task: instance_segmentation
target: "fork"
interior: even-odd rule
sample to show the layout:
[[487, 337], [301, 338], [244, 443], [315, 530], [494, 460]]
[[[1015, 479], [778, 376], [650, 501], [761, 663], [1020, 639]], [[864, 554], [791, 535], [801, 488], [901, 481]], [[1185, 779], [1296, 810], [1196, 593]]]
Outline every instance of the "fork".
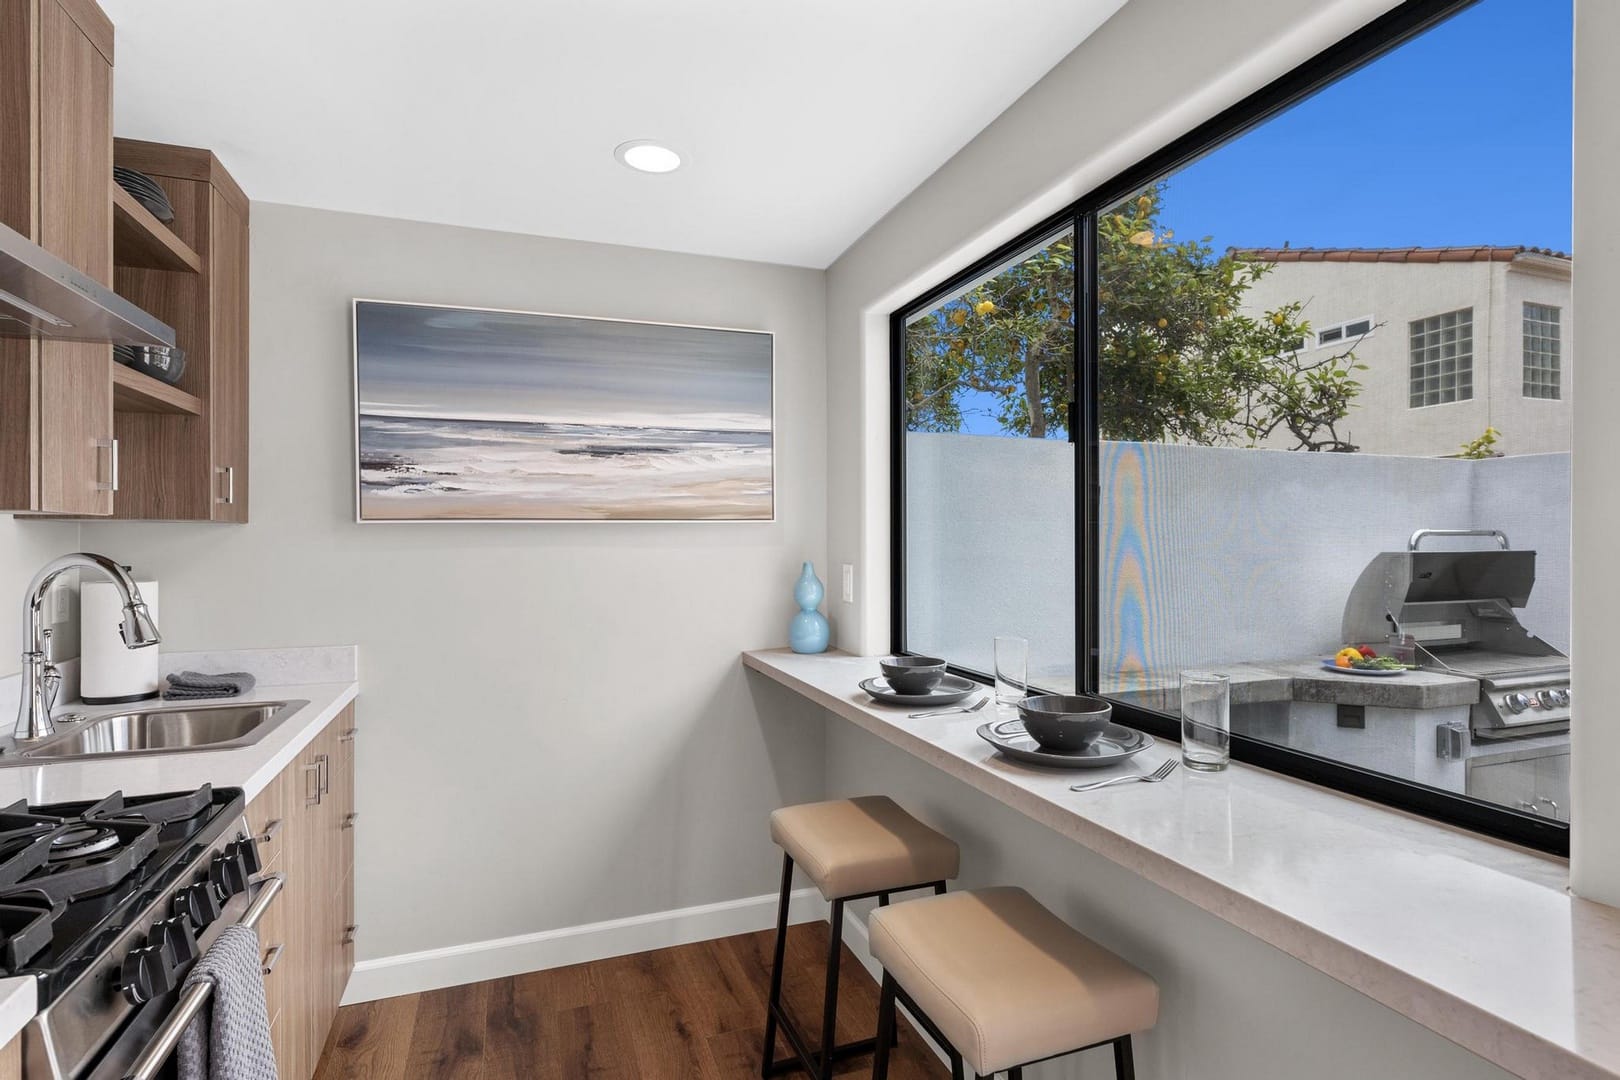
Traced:
[[963, 706], [909, 714], [908, 718], [916, 719], [963, 713], [971, 713], [979, 710], [989, 703], [991, 695], [987, 695], [970, 706]]
[[1093, 790], [1121, 783], [1134, 782], [1155, 783], [1165, 780], [1179, 764], [1179, 759], [1173, 757], [1168, 759], [1151, 773], [1122, 776], [1085, 784], [1071, 786], [1070, 791], [1081, 792]]

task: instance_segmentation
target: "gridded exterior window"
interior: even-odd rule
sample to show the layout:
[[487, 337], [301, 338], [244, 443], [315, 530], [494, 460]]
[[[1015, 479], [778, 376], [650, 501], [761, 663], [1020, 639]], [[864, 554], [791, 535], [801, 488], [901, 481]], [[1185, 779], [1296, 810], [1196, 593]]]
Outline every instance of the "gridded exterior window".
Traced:
[[1473, 347], [1472, 307], [1410, 322], [1410, 383], [1409, 406], [1415, 408], [1471, 399], [1473, 395], [1472, 374]]
[[1560, 375], [1561, 349], [1561, 309], [1554, 306], [1525, 302], [1523, 309], [1523, 397], [1557, 400], [1561, 398]]

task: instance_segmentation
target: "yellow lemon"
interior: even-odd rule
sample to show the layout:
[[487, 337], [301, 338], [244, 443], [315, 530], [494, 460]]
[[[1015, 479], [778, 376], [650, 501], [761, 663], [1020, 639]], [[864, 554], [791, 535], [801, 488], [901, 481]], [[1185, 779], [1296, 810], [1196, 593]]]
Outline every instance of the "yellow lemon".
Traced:
[[1129, 242], [1134, 245], [1148, 247], [1152, 246], [1154, 242], [1154, 236], [1151, 230], [1143, 230], [1135, 233], [1129, 237]]
[[1157, 320], [1157, 325], [1160, 329], [1164, 329], [1168, 327], [1168, 319], [1162, 317]]
[[966, 322], [967, 314], [964, 310], [958, 309], [951, 312], [949, 320], [952, 325], [961, 326]]
[[986, 316], [993, 313], [997, 310], [995, 304], [989, 300], [982, 300], [974, 306], [974, 311], [981, 316]]
[[1282, 312], [1277, 312], [1272, 315], [1272, 322], [1278, 326], [1283, 326], [1286, 320]]

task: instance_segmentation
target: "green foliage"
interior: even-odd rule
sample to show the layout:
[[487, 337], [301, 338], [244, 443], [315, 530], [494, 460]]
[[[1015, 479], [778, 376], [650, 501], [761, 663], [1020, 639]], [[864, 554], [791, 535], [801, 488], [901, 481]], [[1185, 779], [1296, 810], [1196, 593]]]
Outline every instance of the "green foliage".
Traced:
[[[1256, 316], [1239, 313], [1245, 292], [1273, 268], [1235, 253], [1215, 254], [1208, 240], [1179, 240], [1158, 224], [1164, 189], [1161, 184], [1120, 204], [1098, 220], [1099, 424], [1104, 439], [1252, 446], [1280, 436], [1297, 449], [1349, 451], [1356, 449], [1336, 432], [1360, 389], [1353, 349], [1321, 356], [1295, 351], [1311, 332], [1297, 301]], [[1037, 437], [1066, 433], [1067, 405], [1073, 400], [1074, 238], [1066, 235], [925, 315], [907, 328], [907, 428], [920, 431], [961, 431], [961, 392], [978, 391], [995, 403], [997, 424], [1006, 432]]]
[[1481, 436], [1461, 446], [1461, 453], [1457, 456], [1465, 459], [1478, 460], [1501, 456], [1501, 452], [1496, 449], [1501, 433], [1492, 426], [1487, 426]]

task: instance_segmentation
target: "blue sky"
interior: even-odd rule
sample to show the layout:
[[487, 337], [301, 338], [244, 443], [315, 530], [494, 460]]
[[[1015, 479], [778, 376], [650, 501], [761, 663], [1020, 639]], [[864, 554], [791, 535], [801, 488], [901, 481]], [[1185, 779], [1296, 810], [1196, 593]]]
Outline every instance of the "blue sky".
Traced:
[[1520, 244], [1570, 250], [1572, 7], [1570, 0], [1485, 0], [1171, 177], [1163, 221], [1182, 237], [1212, 235], [1217, 246], [1366, 246]]
[[[1333, 247], [1526, 245], [1570, 251], [1573, 0], [1482, 0], [1476, 5], [1170, 176], [1161, 221], [1182, 239], [1209, 236], [1214, 247]], [[1001, 435], [990, 399], [970, 392], [962, 397], [969, 433]]]

